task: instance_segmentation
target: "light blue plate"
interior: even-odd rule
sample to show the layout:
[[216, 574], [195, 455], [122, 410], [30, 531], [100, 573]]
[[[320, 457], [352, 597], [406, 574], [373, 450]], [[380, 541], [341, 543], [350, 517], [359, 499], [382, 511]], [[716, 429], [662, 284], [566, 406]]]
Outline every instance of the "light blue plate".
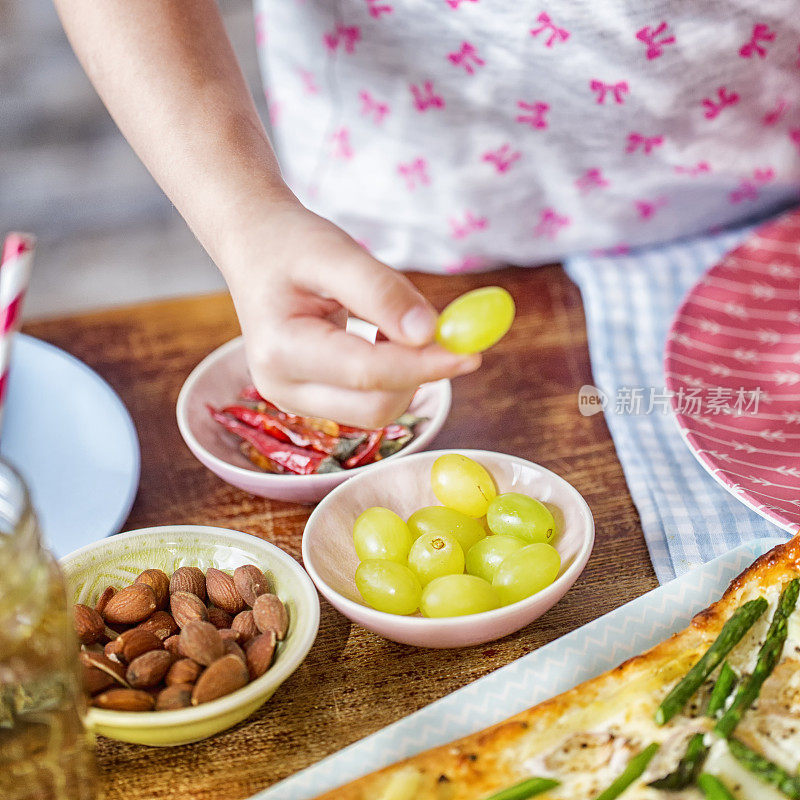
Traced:
[[138, 486], [140, 465], [139, 445], [134, 425], [124, 405], [108, 384], [86, 365], [56, 347], [20, 333], [15, 339], [6, 410], [4, 415], [0, 454], [18, 469], [27, 483], [48, 546], [60, 557], [107, 535], [118, 532], [128, 515]]

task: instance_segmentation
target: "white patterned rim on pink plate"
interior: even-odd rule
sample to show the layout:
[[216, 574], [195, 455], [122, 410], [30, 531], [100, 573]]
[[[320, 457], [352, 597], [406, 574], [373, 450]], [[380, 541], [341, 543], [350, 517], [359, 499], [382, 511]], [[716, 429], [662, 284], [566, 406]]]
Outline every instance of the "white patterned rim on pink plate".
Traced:
[[690, 292], [677, 314], [667, 342], [665, 357], [666, 386], [672, 393], [672, 404], [681, 433], [700, 463], [719, 483], [749, 507], [792, 534], [800, 531], [800, 211], [792, 211], [761, 228], [709, 270]]

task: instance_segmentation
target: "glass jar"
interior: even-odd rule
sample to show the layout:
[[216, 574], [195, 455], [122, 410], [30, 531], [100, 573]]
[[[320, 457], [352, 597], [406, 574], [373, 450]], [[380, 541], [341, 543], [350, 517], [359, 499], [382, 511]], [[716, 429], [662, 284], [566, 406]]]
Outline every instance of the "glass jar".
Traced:
[[4, 800], [90, 800], [97, 797], [92, 739], [82, 724], [85, 702], [80, 678], [77, 641], [72, 630], [64, 583], [55, 559], [42, 546], [38, 527], [24, 483], [8, 465], [0, 460], [0, 797]]

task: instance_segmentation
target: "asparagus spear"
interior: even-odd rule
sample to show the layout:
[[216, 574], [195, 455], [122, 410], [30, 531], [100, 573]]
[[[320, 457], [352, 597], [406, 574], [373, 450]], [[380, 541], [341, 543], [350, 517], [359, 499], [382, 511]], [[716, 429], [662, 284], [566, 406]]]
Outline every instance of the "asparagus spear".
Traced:
[[560, 785], [558, 780], [538, 777], [534, 777], [521, 782], [511, 787], [505, 789], [486, 798], [486, 800], [526, 800]]
[[776, 787], [779, 791], [792, 800], [800, 800], [800, 776], [790, 774], [782, 768], [752, 750], [739, 740], [732, 738], [728, 740], [729, 749], [734, 758], [743, 766], [761, 780]]
[[[704, 736], [701, 732], [690, 738], [685, 753], [674, 770], [662, 778], [648, 784], [657, 789], [676, 790], [685, 788], [696, 779], [705, 761], [709, 748], [704, 742]], [[712, 691], [707, 712], [707, 716], [714, 716], [717, 710], [723, 708], [736, 680], [736, 674], [727, 661], [723, 664]]]
[[663, 725], [680, 712], [702, 683], [739, 641], [766, 609], [768, 604], [765, 598], [759, 597], [740, 606], [726, 622], [716, 639], [701, 658], [678, 684], [669, 692], [656, 711], [655, 720], [657, 724]]
[[631, 759], [626, 768], [610, 785], [610, 786], [598, 795], [594, 800], [614, 800], [620, 796], [632, 783], [642, 775], [650, 761], [658, 750], [659, 746], [657, 743], [652, 743], [642, 751]]
[[730, 737], [743, 715], [756, 699], [763, 684], [772, 672], [780, 659], [788, 631], [788, 619], [795, 607], [800, 591], [800, 578], [796, 578], [787, 585], [782, 592], [765, 640], [759, 651], [755, 668], [747, 680], [742, 683], [731, 705], [720, 718], [715, 726], [715, 732], [723, 738]]
[[706, 713], [707, 716], [713, 718], [720, 711], [724, 708], [725, 703], [733, 688], [737, 680], [737, 675], [726, 660], [723, 664], [711, 693]]
[[676, 791], [685, 788], [694, 782], [701, 770], [709, 748], [704, 743], [704, 734], [698, 733], [690, 738], [686, 751], [674, 770], [665, 776], [647, 784], [656, 789]]
[[703, 793], [706, 800], [736, 800], [732, 794], [718, 778], [708, 773], [702, 773], [697, 780], [697, 784]]

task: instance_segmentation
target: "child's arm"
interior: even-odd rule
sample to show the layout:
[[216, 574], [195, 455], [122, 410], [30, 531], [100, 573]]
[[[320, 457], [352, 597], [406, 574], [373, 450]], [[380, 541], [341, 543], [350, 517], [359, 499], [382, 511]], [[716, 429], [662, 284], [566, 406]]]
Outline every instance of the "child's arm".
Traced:
[[[221, 270], [230, 289], [246, 340], [249, 362], [257, 388], [275, 402], [302, 413], [321, 415], [355, 425], [381, 425], [403, 411], [418, 384], [427, 381], [477, 369], [479, 357], [457, 357], [430, 343], [435, 320], [433, 309], [406, 278], [374, 259], [338, 228], [303, 208], [286, 187], [213, 0], [56, 0], [56, 5], [74, 49], [119, 127]], [[378, 325], [389, 340], [373, 346], [345, 333], [327, 318], [341, 306]]]

